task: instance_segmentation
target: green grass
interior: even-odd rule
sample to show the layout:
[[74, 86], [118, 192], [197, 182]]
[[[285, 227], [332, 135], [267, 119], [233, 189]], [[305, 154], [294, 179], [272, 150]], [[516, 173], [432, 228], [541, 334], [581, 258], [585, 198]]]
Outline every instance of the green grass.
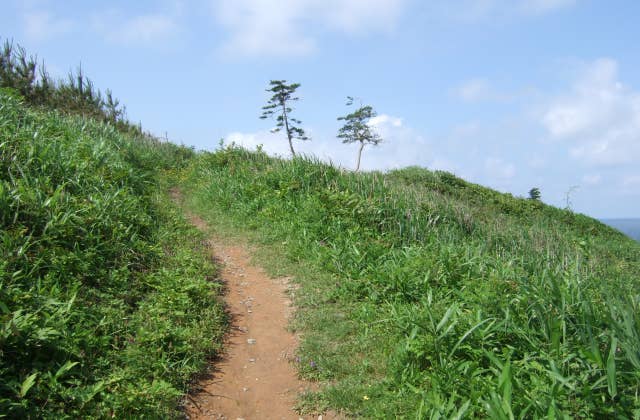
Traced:
[[[184, 175], [183, 185], [193, 206], [213, 224], [230, 223], [237, 232], [249, 232], [271, 269], [293, 274], [300, 287], [295, 296], [298, 311], [292, 327], [302, 333], [298, 368], [303, 377], [320, 382], [320, 391], [303, 396], [300, 407], [307, 412], [331, 408], [352, 416], [372, 418], [453, 418], [470, 417], [512, 418], [565, 417], [606, 418], [640, 417], [640, 246], [616, 231], [588, 217], [470, 184], [448, 173], [412, 168], [386, 173], [349, 173], [311, 159], [278, 160], [231, 146], [217, 152], [200, 154]], [[286, 254], [286, 260], [271, 257], [274, 253]]]
[[217, 351], [224, 328], [224, 315], [217, 297], [217, 286], [209, 280], [216, 274], [201, 244], [201, 235], [184, 220], [165, 194], [164, 170], [180, 168], [194, 155], [191, 150], [154, 141], [148, 137], [124, 135], [109, 124], [26, 108], [18, 98], [0, 89], [0, 417], [21, 418], [153, 418], [179, 416], [178, 403], [195, 374], [202, 371], [207, 359]]

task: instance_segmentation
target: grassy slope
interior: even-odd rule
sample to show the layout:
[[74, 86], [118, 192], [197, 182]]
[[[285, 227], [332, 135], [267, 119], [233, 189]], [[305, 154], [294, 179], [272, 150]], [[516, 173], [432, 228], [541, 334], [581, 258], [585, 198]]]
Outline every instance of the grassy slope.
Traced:
[[461, 416], [504, 418], [553, 416], [602, 417], [638, 415], [640, 384], [640, 246], [612, 229], [588, 217], [499, 193], [464, 181], [446, 173], [413, 168], [388, 173], [342, 173], [336, 168], [304, 159], [283, 161], [231, 147], [218, 152], [202, 154], [183, 180], [193, 204], [214, 223], [233, 223], [236, 228], [250, 233], [266, 246], [288, 254], [288, 261], [269, 258], [272, 268], [295, 274], [301, 287], [296, 297], [299, 309], [295, 325], [304, 335], [299, 354], [301, 375], [324, 384], [321, 392], [304, 397], [303, 406], [308, 409], [332, 407], [357, 416], [388, 418], [392, 416], [430, 418]]
[[31, 110], [5, 91], [0, 90], [0, 414], [14, 418], [165, 417], [177, 414], [178, 401], [192, 376], [201, 370], [223, 331], [223, 315], [214, 288], [208, 278], [216, 273], [199, 244], [200, 236], [179, 215], [160, 188], [161, 169], [181, 165], [192, 152], [178, 147], [123, 135], [110, 126], [78, 118]]

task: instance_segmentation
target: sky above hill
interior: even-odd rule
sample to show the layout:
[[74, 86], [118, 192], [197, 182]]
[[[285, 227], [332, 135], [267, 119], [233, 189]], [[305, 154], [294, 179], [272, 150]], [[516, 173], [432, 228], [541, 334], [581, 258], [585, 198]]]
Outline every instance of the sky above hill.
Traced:
[[128, 117], [153, 133], [200, 149], [215, 150], [221, 138], [253, 148], [261, 143], [269, 153], [289, 154], [284, 135], [269, 132], [275, 122], [257, 118], [270, 95], [265, 90], [271, 78], [301, 83], [294, 113], [313, 140], [295, 145], [298, 150], [352, 169], [355, 164], [357, 145], [342, 145], [336, 136], [341, 123], [335, 119], [351, 110], [344, 105], [348, 95], [373, 106], [379, 115], [373, 122], [385, 141], [376, 148], [364, 149], [363, 169], [388, 169], [413, 165], [449, 171], [468, 180], [524, 197], [532, 187], [539, 187], [544, 202], [598, 217], [640, 217], [640, 28], [640, 2], [586, 0], [184, 0], [87, 2], [83, 1], [5, 0], [0, 17], [0, 38], [13, 40], [39, 56], [53, 76], [62, 77], [79, 64], [99, 89], [110, 88], [127, 107]]

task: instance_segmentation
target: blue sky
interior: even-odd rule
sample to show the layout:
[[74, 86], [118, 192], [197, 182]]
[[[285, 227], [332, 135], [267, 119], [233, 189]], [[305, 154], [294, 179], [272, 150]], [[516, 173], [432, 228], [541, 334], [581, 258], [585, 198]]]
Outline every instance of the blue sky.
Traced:
[[640, 50], [636, 44], [640, 36], [640, 1], [532, 0], [192, 0], [88, 2], [84, 1], [6, 0], [0, 18], [0, 37], [14, 40], [45, 61], [50, 74], [61, 77], [81, 62], [84, 72], [102, 89], [110, 88], [127, 107], [128, 117], [151, 132], [200, 149], [215, 149], [221, 137], [251, 147], [261, 144], [271, 153], [287, 155], [286, 139], [269, 131], [274, 123], [257, 118], [269, 95], [264, 91], [271, 78], [301, 83], [295, 113], [313, 141], [296, 144], [297, 149], [352, 169], [357, 146], [341, 144], [335, 137], [340, 123], [335, 119], [346, 113], [345, 96], [354, 96], [373, 106], [380, 115], [373, 123], [385, 140], [379, 147], [364, 149], [363, 169], [386, 169], [411, 165], [448, 170], [468, 180], [524, 197], [532, 186], [540, 188], [544, 202], [565, 208], [568, 199], [573, 210], [597, 217], [640, 217]]

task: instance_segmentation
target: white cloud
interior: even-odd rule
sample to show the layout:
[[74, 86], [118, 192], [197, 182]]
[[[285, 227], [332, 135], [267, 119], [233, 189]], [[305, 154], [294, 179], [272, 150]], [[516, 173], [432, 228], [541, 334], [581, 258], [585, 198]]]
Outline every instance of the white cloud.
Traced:
[[533, 169], [541, 169], [546, 167], [548, 162], [547, 159], [538, 154], [535, 154], [529, 158], [527, 162], [528, 166]]
[[621, 183], [622, 188], [622, 192], [628, 195], [640, 195], [640, 174], [635, 174], [633, 175], [628, 175], [623, 177]]
[[542, 14], [565, 8], [570, 7], [576, 4], [577, 0], [522, 0], [521, 3], [521, 9], [524, 13], [529, 14], [535, 15]]
[[[402, 168], [408, 166], [420, 166], [439, 169], [454, 170], [454, 164], [440, 156], [435, 155], [430, 142], [427, 138], [412, 127], [407, 125], [401, 117], [385, 114], [381, 114], [370, 120], [369, 125], [374, 127], [383, 140], [379, 145], [374, 147], [370, 146], [365, 147], [362, 160], [362, 168], [366, 170], [384, 170]], [[357, 144], [344, 145], [345, 149], [341, 153], [339, 160], [347, 167], [353, 167], [356, 155]]]
[[599, 59], [586, 66], [569, 92], [551, 101], [541, 117], [541, 121], [552, 139], [568, 141], [572, 145], [570, 151], [572, 157], [588, 164], [597, 165], [614, 165], [640, 161], [640, 93], [624, 86], [618, 79], [616, 60], [608, 59]]
[[326, 14], [327, 22], [337, 30], [348, 33], [367, 33], [373, 31], [389, 31], [393, 29], [404, 8], [405, 0], [329, 0], [321, 1], [316, 0], [309, 3], [315, 3], [316, 10], [322, 15]]
[[443, 15], [449, 18], [469, 22], [476, 22], [498, 17], [503, 17], [512, 18], [520, 16], [538, 16], [574, 6], [578, 0], [445, 0], [440, 1], [432, 2], [430, 6], [438, 14]]
[[50, 39], [54, 37], [68, 33], [73, 29], [74, 23], [72, 20], [68, 19], [57, 18], [47, 11], [39, 11], [35, 12], [29, 12], [24, 14], [24, 30], [27, 38], [34, 41], [42, 41]]
[[487, 80], [476, 78], [463, 82], [459, 87], [455, 89], [455, 95], [466, 102], [474, 102], [490, 98], [492, 95], [491, 89]]
[[590, 186], [596, 186], [601, 184], [602, 182], [602, 176], [599, 174], [587, 174], [582, 177], [582, 181], [585, 185]]
[[[372, 123], [384, 140], [377, 146], [366, 146], [363, 152], [361, 166], [363, 170], [384, 170], [416, 165], [437, 169], [453, 171], [457, 169], [456, 165], [443, 157], [435, 155], [429, 141], [414, 129], [406, 125], [401, 118], [381, 113]], [[312, 130], [307, 130], [312, 137], [312, 141], [303, 142], [294, 141], [295, 153], [313, 155], [325, 161], [329, 161], [346, 168], [354, 168], [358, 146], [353, 144], [343, 144], [338, 138], [325, 136], [315, 136]], [[249, 149], [254, 149], [259, 145], [263, 145], [263, 150], [271, 155], [278, 155], [284, 157], [290, 157], [289, 147], [286, 138], [282, 132], [273, 134], [268, 129], [253, 133], [232, 132], [225, 139], [227, 143], [235, 143]]]
[[215, 18], [219, 24], [227, 28], [230, 33], [229, 37], [222, 50], [229, 55], [264, 56], [305, 55], [315, 50], [317, 42], [313, 32], [319, 29], [328, 29], [349, 34], [366, 34], [372, 32], [391, 30], [402, 12], [405, 0], [283, 0], [276, 2], [269, 0], [213, 0], [213, 7]]
[[104, 13], [93, 17], [93, 28], [104, 36], [108, 41], [120, 44], [129, 45], [151, 45], [168, 41], [174, 37], [179, 30], [179, 26], [176, 22], [174, 17], [162, 14], [149, 14], [137, 16], [130, 18], [122, 18], [118, 13]]
[[[229, 144], [233, 143], [249, 150], [254, 150], [258, 147], [262, 147], [265, 152], [271, 155], [285, 157], [286, 157], [290, 154], [288, 143], [285, 137], [280, 133], [276, 134], [267, 130], [263, 130], [253, 133], [233, 132], [227, 135], [225, 139], [225, 144]], [[294, 144], [294, 149], [297, 149], [300, 144], [297, 140]]]
[[118, 38], [125, 42], [140, 42], [145, 43], [154, 41], [171, 35], [176, 31], [177, 26], [173, 19], [169, 17], [161, 15], [146, 15], [136, 17], [124, 23], [121, 29], [121, 33]]
[[460, 170], [458, 165], [448, 159], [444, 158], [440, 158], [436, 157], [429, 165], [429, 169], [446, 171], [454, 173]]
[[[435, 156], [429, 142], [423, 135], [404, 123], [402, 118], [385, 114], [381, 114], [371, 119], [370, 125], [374, 127], [383, 139], [379, 146], [366, 148], [363, 154], [363, 169], [392, 169], [415, 165], [432, 167], [435, 161], [442, 165], [445, 159]], [[350, 155], [355, 156], [355, 146], [351, 145]]]
[[303, 14], [302, 2], [287, 0], [275, 4], [267, 0], [222, 0], [214, 2], [214, 11], [217, 21], [231, 31], [231, 36], [224, 48], [228, 54], [255, 55], [299, 55], [308, 53], [315, 48], [315, 41], [307, 35], [302, 33], [299, 27], [299, 16]]
[[480, 133], [482, 129], [481, 124], [477, 121], [470, 121], [465, 123], [459, 124], [453, 127], [451, 131], [452, 137], [457, 138], [468, 138], [476, 136]]
[[486, 78], [473, 78], [463, 82], [452, 91], [454, 97], [468, 103], [477, 102], [487, 102], [510, 103], [514, 102], [519, 99], [530, 97], [534, 93], [531, 88], [524, 88], [518, 91], [511, 92], [498, 90]]
[[509, 162], [505, 162], [503, 159], [494, 157], [487, 157], [484, 163], [485, 171], [490, 178], [505, 181], [503, 180], [508, 180], [514, 177], [516, 173], [516, 169], [514, 164]]
[[370, 119], [369, 125], [378, 129], [379, 130], [386, 130], [391, 127], [392, 128], [398, 128], [402, 127], [403, 123], [401, 118], [395, 117], [386, 114], [382, 114]]

